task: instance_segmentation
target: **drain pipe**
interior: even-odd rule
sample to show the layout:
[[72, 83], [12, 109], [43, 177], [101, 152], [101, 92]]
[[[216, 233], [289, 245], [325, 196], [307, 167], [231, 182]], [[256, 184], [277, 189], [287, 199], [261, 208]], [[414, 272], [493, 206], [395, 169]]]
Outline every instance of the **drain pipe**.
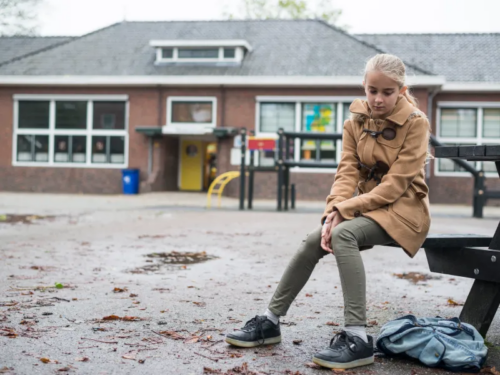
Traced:
[[[430, 92], [430, 93], [428, 97], [427, 110], [427, 115], [431, 128], [432, 131], [433, 127], [433, 106], [434, 98], [440, 90], [441, 89], [437, 88]], [[429, 185], [430, 176], [431, 170], [431, 164], [430, 162], [426, 164], [426, 183], [428, 187]], [[429, 143], [429, 153], [431, 150], [431, 146]]]

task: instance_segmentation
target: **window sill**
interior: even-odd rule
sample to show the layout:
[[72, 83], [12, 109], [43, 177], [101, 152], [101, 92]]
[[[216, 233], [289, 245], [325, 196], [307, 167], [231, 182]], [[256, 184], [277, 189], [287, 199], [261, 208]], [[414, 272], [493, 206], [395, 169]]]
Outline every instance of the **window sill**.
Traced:
[[12, 163], [12, 166], [17, 167], [28, 167], [51, 168], [76, 168], [99, 169], [123, 169], [127, 168], [127, 164], [102, 164], [70, 163], [53, 163], [31, 162], [18, 162], [16, 161]]

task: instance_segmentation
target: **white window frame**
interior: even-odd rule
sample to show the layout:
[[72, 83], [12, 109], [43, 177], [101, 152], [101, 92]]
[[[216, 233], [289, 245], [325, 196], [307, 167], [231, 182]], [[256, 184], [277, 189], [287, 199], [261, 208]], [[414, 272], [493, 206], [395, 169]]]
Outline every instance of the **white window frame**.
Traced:
[[[49, 167], [82, 168], [121, 169], [128, 167], [129, 159], [129, 138], [128, 134], [129, 124], [129, 100], [128, 95], [61, 95], [39, 94], [34, 95], [28, 94], [14, 94], [13, 99], [14, 103], [12, 157], [12, 165], [23, 167]], [[83, 101], [87, 102], [87, 128], [81, 130], [59, 129], [55, 129], [55, 105], [56, 101]], [[124, 102], [125, 106], [125, 129], [117, 130], [93, 129], [93, 103], [98, 101]], [[92, 136], [121, 136], [125, 138], [124, 151], [124, 163], [92, 163]], [[66, 163], [54, 161], [55, 135], [77, 135], [86, 136], [86, 163]], [[31, 135], [47, 135], [49, 138], [49, 162], [29, 162], [17, 161], [17, 136], [22, 134]], [[49, 129], [18, 129], [19, 111], [19, 101], [49, 101]]]
[[[239, 63], [243, 60], [244, 54], [244, 50], [242, 47], [230, 46], [221, 47], [207, 46], [196, 46], [174, 47], [165, 46], [156, 49], [156, 63], [224, 63]], [[214, 58], [183, 58], [179, 57], [179, 49], [185, 49], [183, 48], [196, 49], [218, 49], [218, 57]], [[235, 58], [224, 58], [224, 48], [235, 48]], [[173, 54], [172, 58], [164, 58], [162, 52], [163, 48], [168, 48], [173, 50]]]
[[[166, 111], [167, 109], [166, 117], [167, 121], [163, 132], [166, 133], [199, 134], [205, 134], [209, 130], [215, 128], [217, 123], [217, 97], [211, 96], [171, 96], [167, 98]], [[172, 117], [173, 112], [172, 107], [173, 102], [212, 102], [212, 121], [209, 123], [195, 123], [173, 122]]]
[[[260, 137], [273, 138], [278, 139], [277, 133], [260, 132], [260, 107], [261, 103], [295, 103], [295, 118], [294, 131], [301, 132], [302, 124], [302, 104], [307, 103], [323, 103], [328, 104], [332, 103], [337, 105], [336, 116], [337, 116], [336, 123], [337, 124], [336, 133], [343, 133], [343, 109], [345, 103], [350, 103], [360, 97], [356, 96], [256, 96], [255, 134]], [[293, 167], [289, 169], [293, 173], [323, 173], [327, 174], [336, 173], [337, 168], [309, 168]], [[294, 146], [294, 160], [300, 161], [300, 139], [296, 139]], [[336, 140], [336, 160], [340, 163], [342, 144], [342, 140]]]
[[[491, 108], [496, 109], [500, 109], [500, 102], [446, 101], [437, 102], [436, 121], [436, 136], [437, 140], [443, 143], [452, 143], [477, 145], [500, 144], [500, 138], [483, 138], [483, 110]], [[441, 110], [444, 109], [474, 109], [477, 111], [476, 126], [476, 137], [440, 137], [441, 123]], [[439, 170], [439, 158], [436, 158], [434, 165], [434, 175], [438, 177], [470, 177], [470, 172], [448, 172]], [[485, 172], [485, 177], [498, 177], [498, 173], [494, 172]], [[476, 168], [481, 169], [482, 167], [482, 162], [477, 162]]]

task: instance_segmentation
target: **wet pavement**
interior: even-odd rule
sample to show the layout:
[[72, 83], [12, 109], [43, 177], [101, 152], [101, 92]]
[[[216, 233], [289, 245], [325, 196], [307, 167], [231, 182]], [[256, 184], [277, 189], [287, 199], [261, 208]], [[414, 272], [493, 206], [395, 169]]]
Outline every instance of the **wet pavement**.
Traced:
[[[150, 194], [137, 197], [0, 194], [0, 373], [31, 374], [73, 373], [78, 374], [325, 374], [332, 371], [310, 368], [311, 356], [327, 345], [332, 335], [343, 323], [343, 301], [334, 256], [328, 256], [319, 263], [311, 279], [282, 320], [283, 342], [279, 345], [246, 350], [231, 347], [223, 342], [225, 332], [241, 327], [246, 320], [264, 311], [288, 261], [307, 232], [318, 224], [322, 208], [322, 202], [299, 202], [298, 212], [280, 213], [274, 211], [274, 202], [255, 202], [256, 212], [238, 212], [236, 200], [224, 199], [222, 209], [205, 210], [204, 196], [191, 194]], [[472, 280], [429, 273], [423, 250], [412, 260], [400, 249], [378, 247], [363, 253], [367, 277], [369, 333], [376, 335], [383, 323], [408, 313], [420, 316], [457, 316], [472, 284]], [[470, 219], [471, 207], [433, 206], [432, 232], [493, 234], [500, 217], [500, 208], [487, 208], [485, 219]], [[375, 365], [346, 372], [360, 374], [432, 374], [445, 372], [423, 367], [414, 361], [377, 358]], [[487, 365], [500, 367], [500, 318], [498, 313], [487, 337], [491, 347]], [[30, 221], [2, 222], [2, 216], [25, 215]]]

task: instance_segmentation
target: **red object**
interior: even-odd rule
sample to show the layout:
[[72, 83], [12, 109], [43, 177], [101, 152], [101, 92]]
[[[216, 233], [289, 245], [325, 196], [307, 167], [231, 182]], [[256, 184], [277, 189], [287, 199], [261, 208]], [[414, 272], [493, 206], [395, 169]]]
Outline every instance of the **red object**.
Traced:
[[276, 146], [276, 141], [275, 139], [263, 138], [257, 138], [249, 137], [248, 142], [248, 150], [263, 150], [270, 151], [275, 150]]

